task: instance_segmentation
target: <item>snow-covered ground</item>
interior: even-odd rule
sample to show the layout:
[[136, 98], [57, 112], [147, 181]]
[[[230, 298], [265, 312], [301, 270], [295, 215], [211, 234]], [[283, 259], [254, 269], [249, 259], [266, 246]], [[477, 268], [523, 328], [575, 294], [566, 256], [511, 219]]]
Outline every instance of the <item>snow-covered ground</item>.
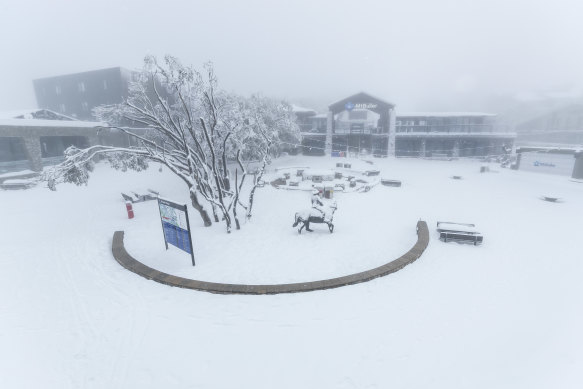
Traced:
[[[562, 177], [492, 168], [499, 172], [479, 173], [480, 164], [471, 161], [374, 160], [383, 178], [402, 180], [402, 188], [376, 186], [368, 193], [334, 193], [338, 204], [333, 235], [323, 225], [314, 225], [316, 232], [299, 234], [292, 226], [294, 212], [310, 205], [310, 192], [277, 190], [269, 186], [258, 189], [254, 218], [229, 236], [221, 223], [205, 229], [194, 209], [190, 214], [197, 266], [192, 268], [189, 255], [174, 248], [165, 251], [156, 201], [134, 204], [136, 218], [128, 221], [120, 191], [158, 189], [164, 197], [188, 203], [184, 185], [165, 171], [159, 174], [156, 166], [144, 173], [121, 173], [99, 165], [86, 188], [62, 184], [55, 193], [39, 186], [30, 190], [0, 192], [1, 220], [0, 231], [0, 388], [388, 388], [579, 388], [583, 386], [583, 225], [583, 184]], [[276, 296], [226, 296], [173, 288], [146, 280], [124, 269], [111, 256], [112, 231], [125, 230], [127, 251], [147, 264], [170, 273], [203, 280], [238, 283], [297, 282], [344, 275], [377, 266], [401, 255], [415, 243], [415, 223], [420, 219], [428, 221], [432, 240], [421, 259], [397, 273], [366, 283], [326, 291]], [[436, 221], [470, 222], [484, 235], [484, 244], [478, 247], [438, 242], [435, 230]], [[310, 166], [315, 169], [333, 168], [338, 159], [291, 157], [275, 161], [270, 169], [287, 166]], [[560, 204], [541, 201], [544, 195], [562, 198]], [[354, 160], [353, 168], [371, 169], [371, 165]]]

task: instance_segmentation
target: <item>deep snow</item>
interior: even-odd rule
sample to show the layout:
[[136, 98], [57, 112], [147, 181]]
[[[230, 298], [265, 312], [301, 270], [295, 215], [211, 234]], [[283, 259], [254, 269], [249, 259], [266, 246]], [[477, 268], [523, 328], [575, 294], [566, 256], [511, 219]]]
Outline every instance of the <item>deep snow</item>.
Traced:
[[[314, 233], [299, 233], [292, 227], [294, 211], [309, 207], [310, 192], [276, 190], [269, 186], [259, 189], [253, 220], [228, 236], [221, 224], [204, 229], [194, 210], [190, 210], [197, 267], [191, 267], [189, 255], [173, 248], [165, 252], [156, 202], [134, 204], [136, 218], [128, 221], [120, 192], [153, 188], [169, 199], [185, 201], [188, 196], [179, 180], [155, 167], [143, 173], [120, 173], [99, 165], [86, 188], [62, 184], [55, 193], [41, 187], [23, 191], [0, 192], [2, 219], [0, 230], [0, 378], [1, 388], [200, 388], [387, 388], [580, 388], [583, 384], [583, 245], [582, 241], [583, 185], [566, 178], [490, 167], [497, 172], [479, 174], [480, 164], [466, 161], [383, 160], [374, 160], [383, 178], [403, 180], [402, 188], [377, 186], [368, 193], [336, 193], [335, 233], [318, 224]], [[327, 291], [277, 296], [225, 296], [168, 287], [142, 278], [122, 268], [111, 256], [112, 231], [125, 229], [128, 252], [149, 265], [179, 275], [210, 281], [261, 283], [294, 282], [348, 274], [382, 264], [408, 250], [415, 240], [415, 224], [419, 218], [428, 222], [432, 240], [424, 255], [415, 263], [394, 274], [362, 284]], [[479, 247], [437, 241], [436, 221], [471, 222], [484, 234], [484, 244]], [[337, 159], [300, 157], [277, 160], [271, 167], [308, 165], [318, 169], [333, 168]], [[539, 198], [549, 193], [562, 199], [563, 203], [548, 203]]]

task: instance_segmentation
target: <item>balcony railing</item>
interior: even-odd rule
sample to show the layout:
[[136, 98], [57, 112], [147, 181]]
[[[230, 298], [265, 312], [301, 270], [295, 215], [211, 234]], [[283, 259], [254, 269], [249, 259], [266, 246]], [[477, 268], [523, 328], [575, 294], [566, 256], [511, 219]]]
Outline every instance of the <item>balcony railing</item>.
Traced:
[[476, 124], [472, 125], [402, 125], [396, 126], [396, 133], [408, 133], [412, 132], [417, 133], [429, 133], [433, 132], [438, 133], [475, 133], [494, 132], [494, 127], [490, 124]]

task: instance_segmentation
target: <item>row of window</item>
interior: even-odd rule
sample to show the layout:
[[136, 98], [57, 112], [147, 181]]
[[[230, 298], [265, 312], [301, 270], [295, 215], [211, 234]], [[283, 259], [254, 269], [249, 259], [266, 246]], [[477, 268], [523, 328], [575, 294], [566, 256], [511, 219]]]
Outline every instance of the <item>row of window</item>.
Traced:
[[[78, 92], [83, 93], [86, 91], [86, 86], [85, 82], [81, 81], [77, 83], [77, 86]], [[55, 87], [55, 91], [56, 95], [61, 95], [62, 93], [62, 89], [60, 85], [56, 85]], [[108, 88], [108, 84], [107, 80], [103, 80], [102, 83], [103, 90], [107, 90]]]
[[[65, 113], [67, 112], [67, 108], [65, 104], [64, 103], [60, 103], [59, 106], [59, 110], [61, 113]], [[89, 107], [87, 102], [86, 101], [82, 101], [84, 102], [81, 102], [81, 107], [83, 111], [89, 111]]]

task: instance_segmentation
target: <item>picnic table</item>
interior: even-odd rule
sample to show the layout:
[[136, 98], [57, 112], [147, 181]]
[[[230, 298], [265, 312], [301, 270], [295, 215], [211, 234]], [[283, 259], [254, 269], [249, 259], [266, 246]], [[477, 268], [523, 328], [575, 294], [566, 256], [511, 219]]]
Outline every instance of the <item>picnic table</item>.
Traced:
[[136, 203], [158, 199], [160, 193], [151, 189], [147, 189], [148, 194], [143, 192], [145, 191], [141, 191], [141, 194], [138, 193], [134, 191], [130, 191], [131, 195], [122, 192], [121, 194], [124, 200], [132, 203]]

